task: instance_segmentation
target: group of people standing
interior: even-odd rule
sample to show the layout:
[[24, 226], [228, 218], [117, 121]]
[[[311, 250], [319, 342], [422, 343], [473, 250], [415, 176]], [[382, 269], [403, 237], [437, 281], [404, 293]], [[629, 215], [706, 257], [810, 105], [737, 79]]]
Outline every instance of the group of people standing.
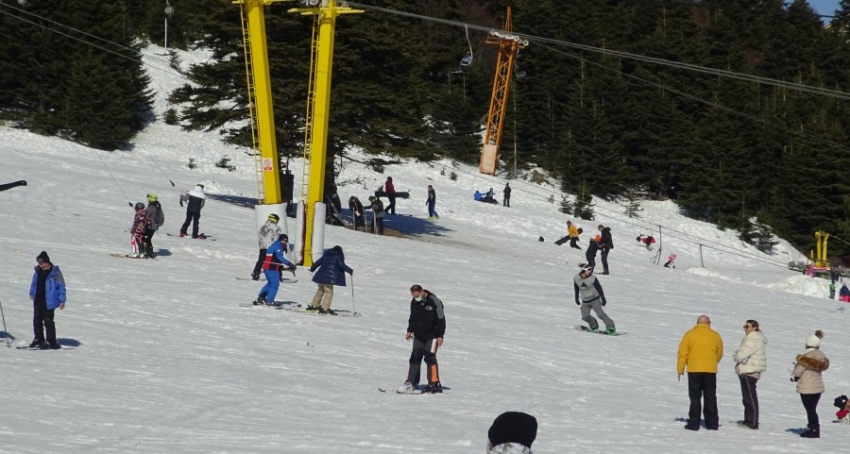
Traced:
[[[711, 328], [711, 319], [706, 315], [699, 315], [696, 326], [683, 336], [678, 349], [677, 373], [680, 381], [687, 369], [690, 407], [685, 429], [695, 431], [700, 429], [700, 413], [704, 414], [706, 430], [719, 430], [719, 420], [716, 396], [718, 365], [723, 356], [723, 342], [721, 336]], [[746, 428], [758, 430], [760, 417], [756, 383], [767, 369], [766, 347], [768, 342], [757, 321], [748, 319], [743, 326], [745, 335], [739, 347], [734, 353], [735, 371], [739, 379], [744, 409], [744, 419], [738, 424]], [[823, 333], [819, 330], [806, 339], [804, 352], [798, 355], [790, 380], [796, 383], [796, 388], [807, 415], [807, 428], [799, 434], [805, 438], [820, 438], [820, 426], [816, 407], [825, 388], [821, 374], [829, 368], [829, 361], [820, 349]]]
[[[127, 257], [136, 258], [156, 258], [152, 242], [153, 236], [165, 222], [164, 212], [156, 194], [150, 192], [147, 196], [147, 206], [141, 202], [137, 202], [134, 206], [135, 212], [133, 221], [130, 228], [131, 238], [131, 252]], [[192, 224], [192, 238], [203, 239], [204, 235], [199, 233], [199, 222], [201, 211], [205, 203], [206, 196], [203, 184], [199, 184], [185, 194], [180, 195], [179, 201], [181, 208], [186, 202], [187, 206], [186, 219], [181, 227], [179, 236], [183, 237], [187, 236], [188, 226]]]

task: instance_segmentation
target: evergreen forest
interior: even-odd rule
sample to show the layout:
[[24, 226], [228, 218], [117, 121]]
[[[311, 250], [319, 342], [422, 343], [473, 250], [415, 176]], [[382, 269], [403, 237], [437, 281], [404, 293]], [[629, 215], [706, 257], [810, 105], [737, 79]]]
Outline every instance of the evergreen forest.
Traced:
[[[517, 59], [503, 138], [501, 172], [540, 168], [561, 179], [564, 192], [613, 199], [641, 197], [676, 201], [687, 215], [741, 231], [742, 240], [752, 242], [773, 232], [806, 251], [812, 247], [815, 230], [822, 229], [850, 242], [850, 184], [844, 174], [850, 167], [850, 0], [843, 0], [829, 26], [804, 0], [361, 0], [350, 4], [367, 12], [338, 18], [334, 65], [329, 162], [353, 145], [375, 155], [378, 164], [388, 155], [426, 161], [444, 157], [476, 165], [491, 93], [497, 48], [487, 43], [487, 29], [502, 29], [507, 8], [512, 7], [514, 32], [530, 40]], [[148, 42], [163, 45], [165, 0], [26, 0], [27, 8], [7, 0], [0, 4], [0, 118], [39, 133], [57, 135], [105, 150], [120, 148], [152, 120], [151, 97], [137, 50]], [[250, 144], [239, 8], [229, 0], [169, 0], [175, 11], [169, 18], [168, 47], [210, 49], [215, 60], [191, 68], [186, 75], [190, 82], [169, 96], [182, 128], [220, 132], [224, 141], [244, 145]], [[277, 2], [265, 8], [278, 148], [282, 159], [302, 154], [312, 18], [287, 12], [295, 3]], [[831, 252], [850, 254], [850, 243], [832, 242]], [[459, 68], [460, 59], [469, 51], [475, 56], [471, 65]], [[371, 5], [408, 14], [404, 15], [374, 10]], [[454, 21], [454, 25], [428, 20], [425, 16]]]

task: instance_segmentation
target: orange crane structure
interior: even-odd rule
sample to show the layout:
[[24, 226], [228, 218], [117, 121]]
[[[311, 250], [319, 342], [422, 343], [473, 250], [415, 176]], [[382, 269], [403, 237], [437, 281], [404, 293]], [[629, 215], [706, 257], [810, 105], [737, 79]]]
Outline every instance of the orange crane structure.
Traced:
[[511, 8], [508, 6], [505, 24], [503, 30], [491, 30], [485, 43], [497, 45], [499, 48], [490, 105], [487, 117], [487, 122], [484, 142], [480, 158], [479, 172], [484, 174], [495, 175], [498, 166], [499, 154], [508, 102], [511, 80], [514, 70], [515, 61], [518, 51], [528, 46], [528, 41], [512, 33], [512, 23]]

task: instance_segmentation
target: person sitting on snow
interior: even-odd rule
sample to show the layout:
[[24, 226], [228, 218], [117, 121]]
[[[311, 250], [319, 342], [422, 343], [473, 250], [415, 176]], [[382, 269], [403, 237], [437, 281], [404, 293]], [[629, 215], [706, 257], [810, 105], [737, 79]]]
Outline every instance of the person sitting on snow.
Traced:
[[671, 268], [675, 268], [674, 262], [677, 256], [675, 255], [677, 254], [672, 254], [668, 257], [668, 261], [664, 264], [664, 267]]
[[847, 285], [843, 284], [839, 292], [839, 296], [841, 301], [846, 302], [850, 302], [850, 289], [848, 289]]
[[482, 197], [483, 197], [481, 193], [480, 193], [477, 189], [474, 194], [474, 200], [477, 201], [481, 201]]
[[835, 413], [839, 423], [850, 424], [850, 401], [846, 395], [841, 395], [834, 400], [834, 406], [840, 409]]

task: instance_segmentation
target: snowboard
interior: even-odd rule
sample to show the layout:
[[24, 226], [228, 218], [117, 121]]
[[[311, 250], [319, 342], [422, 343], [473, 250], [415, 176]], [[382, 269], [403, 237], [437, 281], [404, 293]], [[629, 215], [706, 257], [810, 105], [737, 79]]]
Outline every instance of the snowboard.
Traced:
[[317, 311], [308, 311], [305, 306], [298, 305], [296, 306], [289, 306], [281, 307], [282, 310], [309, 315], [321, 316], [334, 317], [359, 317], [363, 315], [358, 312], [353, 312], [346, 310], [340, 310], [334, 309], [337, 315], [321, 314]]
[[[27, 344], [28, 345], [16, 346], [17, 351], [18, 350], [40, 351], [42, 351], [43, 350], [37, 347], [31, 347]], [[46, 349], [43, 351], [65, 350], [71, 350], [77, 347], [60, 346], [60, 349]]]
[[440, 393], [423, 392], [424, 386], [420, 387], [416, 389], [405, 392], [401, 392], [397, 390], [394, 390], [386, 388], [378, 388], [378, 391], [385, 393], [392, 393], [404, 395], [425, 395], [442, 394]]
[[155, 260], [155, 258], [153, 257], [133, 257], [128, 254], [114, 253], [109, 254], [114, 257], [121, 258], [125, 258], [139, 260], [143, 260], [150, 259]]
[[175, 237], [179, 238], [192, 239], [203, 240], [216, 241], [216, 238], [212, 238], [212, 235], [201, 233], [197, 238], [193, 238], [189, 236], [182, 237], [178, 234], [167, 233], [167, 236]]
[[[604, 331], [605, 330], [599, 330], [601, 331], [592, 332], [595, 334], [599, 334], [609, 336], [615, 336], [613, 337], [624, 335], [628, 333], [624, 332], [618, 331], [617, 332], [613, 334], [609, 334]], [[585, 332], [592, 333], [587, 326], [581, 325], [576, 325], [574, 328], [577, 330]]]

